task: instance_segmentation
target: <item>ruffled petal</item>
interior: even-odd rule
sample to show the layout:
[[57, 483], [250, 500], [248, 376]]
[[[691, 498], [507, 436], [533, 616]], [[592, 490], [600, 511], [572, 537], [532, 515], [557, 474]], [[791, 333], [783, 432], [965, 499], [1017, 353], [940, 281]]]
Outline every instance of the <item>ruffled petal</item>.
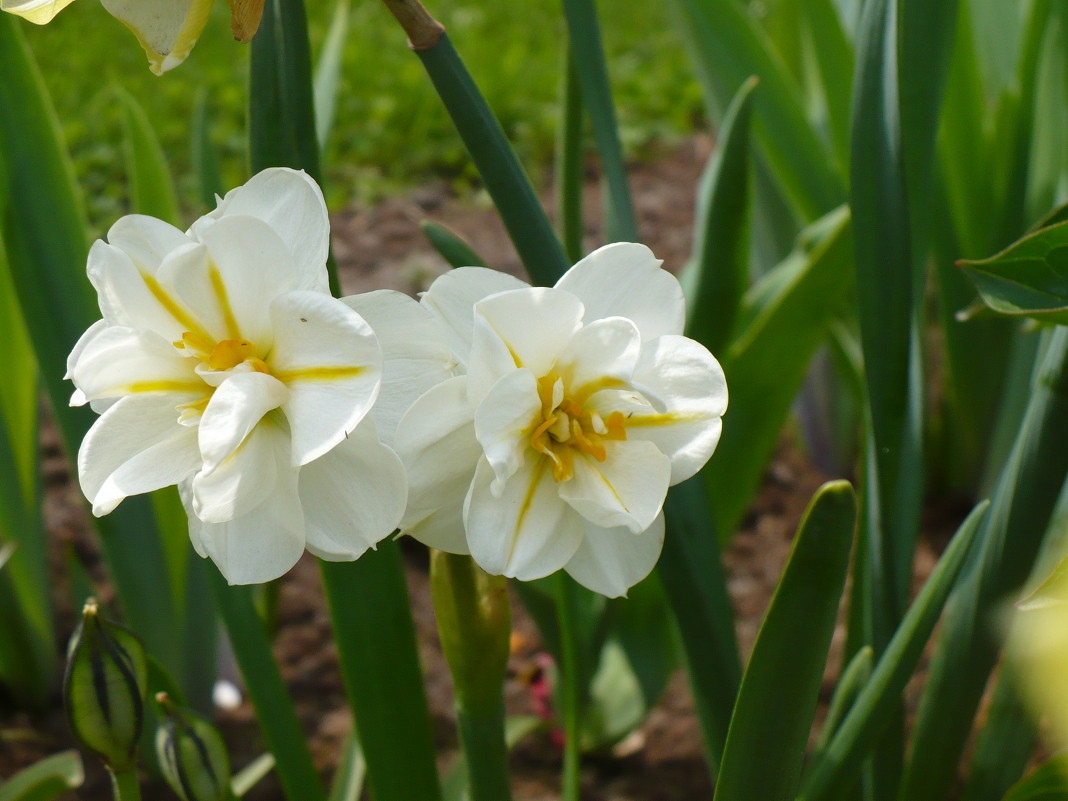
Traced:
[[606, 459], [600, 463], [590, 456], [577, 454], [573, 464], [574, 474], [572, 478], [559, 484], [559, 496], [588, 521], [604, 528], [624, 527], [635, 533], [645, 530], [660, 512], [667, 492], [671, 469], [670, 461], [652, 442], [640, 441], [605, 441]]
[[352, 561], [392, 533], [397, 527], [405, 508], [407, 496], [407, 482], [403, 464], [394, 451], [380, 442], [372, 419], [367, 418], [336, 447], [320, 458], [304, 466], [300, 471], [299, 490], [305, 517], [307, 549], [320, 558], [332, 561]]
[[532, 287], [496, 294], [478, 302], [475, 307], [475, 321], [468, 373], [470, 377], [469, 395], [473, 403], [478, 403], [500, 377], [519, 367], [527, 368], [540, 378], [548, 373], [580, 327], [583, 313], [582, 303], [572, 294], [549, 288]]
[[557, 363], [557, 372], [564, 377], [568, 396], [587, 398], [599, 389], [620, 386], [630, 381], [641, 352], [641, 337], [633, 321], [618, 317], [611, 317], [598, 320], [584, 326], [572, 337]]
[[229, 457], [209, 471], [203, 471], [194, 476], [192, 483], [194, 512], [201, 521], [208, 523], [226, 522], [250, 513], [275, 492], [284, 492], [292, 475], [295, 493], [296, 469], [289, 464], [289, 437], [284, 430], [268, 417], [261, 420], [242, 441]]
[[474, 304], [491, 295], [500, 292], [529, 287], [526, 283], [508, 274], [486, 268], [474, 267], [462, 267], [450, 271], [437, 278], [421, 298], [421, 303], [442, 321], [446, 329], [447, 343], [461, 365], [466, 367], [470, 354], [474, 321]]
[[346, 305], [330, 296], [308, 291], [297, 291], [278, 296], [271, 305], [270, 314], [275, 336], [275, 346], [269, 358], [270, 370], [289, 388], [289, 395], [282, 407], [291, 428], [293, 465], [302, 465], [320, 457], [342, 441], [369, 411], [378, 394], [382, 372], [382, 354], [376, 338], [366, 321]]
[[147, 215], [131, 214], [121, 218], [112, 225], [107, 234], [108, 243], [124, 252], [140, 270], [153, 276], [157, 274], [163, 262], [172, 252], [190, 244], [192, 240], [178, 228], [166, 222]]
[[530, 447], [530, 437], [533, 430], [540, 421], [541, 401], [538, 393], [537, 380], [529, 370], [519, 369], [507, 374], [495, 384], [475, 412], [475, 433], [496, 476], [492, 489], [496, 494], [502, 491], [504, 483], [519, 469]]
[[584, 323], [606, 317], [623, 316], [635, 322], [644, 341], [667, 334], [682, 334], [685, 321], [685, 303], [681, 286], [676, 278], [659, 266], [663, 263], [644, 245], [632, 243], [613, 243], [600, 248], [577, 263], [557, 282], [556, 287], [570, 292], [580, 298], [585, 307]]
[[49, 22], [62, 10], [74, 0], [0, 0], [0, 10], [20, 16], [35, 24], [45, 24]]
[[196, 517], [191, 491], [187, 486], [181, 494], [188, 515], [190, 538], [199, 555], [211, 558], [230, 584], [251, 584], [268, 582], [286, 573], [297, 562], [304, 550], [304, 518], [297, 490], [297, 471], [287, 469], [270, 493], [258, 505], [239, 517], [220, 523], [206, 523]]
[[382, 442], [391, 445], [399, 421], [414, 402], [430, 388], [453, 376], [457, 363], [448, 347], [445, 326], [427, 309], [403, 293], [390, 290], [381, 290], [340, 299], [365, 319], [376, 335], [383, 354], [382, 385], [372, 411]]
[[145, 393], [191, 393], [202, 396], [207, 394], [207, 387], [194, 371], [195, 363], [181, 356], [172, 345], [151, 332], [139, 331], [119, 326], [108, 326], [101, 329], [90, 340], [83, 343], [71, 373], [75, 385], [89, 401]]
[[176, 404], [188, 399], [181, 396], [144, 395], [124, 398], [109, 408], [93, 425], [83, 440], [78, 455], [79, 478], [83, 493], [91, 503], [96, 516], [108, 514], [127, 496], [148, 492], [182, 482], [200, 466], [200, 459], [195, 430], [179, 425]]
[[261, 220], [277, 234], [293, 257], [288, 268], [296, 274], [292, 288], [310, 290], [330, 294], [326, 266], [329, 244], [329, 222], [326, 204], [318, 184], [304, 172], [280, 167], [263, 170], [243, 185], [228, 192], [214, 211], [197, 221], [190, 229], [190, 234], [198, 239], [223, 216], [252, 217]]
[[660, 513], [649, 528], [637, 536], [625, 528], [602, 528], [587, 522], [582, 543], [564, 569], [579, 583], [593, 591], [609, 597], [626, 596], [628, 590], [648, 575], [658, 560], [663, 547], [665, 529], [664, 516]]
[[655, 397], [658, 408], [633, 409], [626, 422], [628, 438], [649, 440], [671, 459], [671, 485], [676, 484], [690, 477], [703, 467], [717, 446], [722, 426], [721, 418], [727, 409], [728, 393], [722, 368], [708, 350], [694, 340], [678, 336], [665, 336], [645, 344], [633, 383], [646, 394]]
[[233, 455], [267, 412], [278, 407], [284, 403], [288, 394], [286, 386], [272, 376], [258, 372], [245, 372], [229, 376], [212, 395], [199, 421], [199, 446], [206, 471], [214, 470]]
[[465, 376], [458, 376], [435, 386], [416, 401], [402, 419], [397, 429], [394, 446], [408, 473], [409, 490], [407, 506], [400, 525], [401, 530], [431, 547], [455, 553], [468, 553], [462, 518], [463, 500], [470, 486], [482, 450], [475, 435], [473, 413], [467, 402]]
[[147, 54], [151, 71], [159, 75], [179, 65], [189, 54], [206, 24], [213, 0], [101, 0], [104, 7], [134, 33]]
[[531, 460], [508, 480], [499, 496], [491, 489], [495, 475], [487, 459], [481, 459], [464, 506], [464, 519], [471, 556], [488, 573], [529, 580], [543, 577], [561, 568], [571, 559], [581, 542], [584, 529], [583, 519], [559, 498], [556, 485], [544, 459]]

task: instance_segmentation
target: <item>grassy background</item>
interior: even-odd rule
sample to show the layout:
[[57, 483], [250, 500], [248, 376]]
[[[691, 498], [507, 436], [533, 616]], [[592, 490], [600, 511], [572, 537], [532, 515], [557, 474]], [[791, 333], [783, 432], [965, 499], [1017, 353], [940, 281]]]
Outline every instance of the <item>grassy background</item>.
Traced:
[[[249, 50], [230, 38], [227, 4], [216, 3], [210, 24], [187, 62], [161, 79], [151, 74], [135, 37], [91, 0], [73, 4], [46, 28], [26, 25], [25, 30], [52, 93], [87, 201], [91, 220], [98, 233], [125, 210], [121, 119], [112, 86], [121, 82], [144, 106], [165, 148], [189, 214], [197, 213], [189, 143], [190, 122], [198, 93], [205, 93], [212, 121], [211, 130], [229, 187], [245, 180], [244, 102]], [[474, 172], [417, 59], [408, 51], [403, 34], [381, 4], [372, 0], [354, 0], [333, 134], [324, 155], [328, 198], [334, 208], [353, 200], [365, 201], [437, 178], [467, 184]], [[556, 126], [564, 28], [557, 0], [434, 0], [430, 8], [443, 22], [536, 181], [547, 182]], [[642, 158], [654, 143], [669, 143], [692, 129], [702, 113], [700, 92], [667, 12], [660, 4], [628, 4], [624, 15], [604, 2], [603, 25], [625, 145], [630, 158]], [[314, 52], [317, 56], [334, 10], [333, 0], [306, 0]]]

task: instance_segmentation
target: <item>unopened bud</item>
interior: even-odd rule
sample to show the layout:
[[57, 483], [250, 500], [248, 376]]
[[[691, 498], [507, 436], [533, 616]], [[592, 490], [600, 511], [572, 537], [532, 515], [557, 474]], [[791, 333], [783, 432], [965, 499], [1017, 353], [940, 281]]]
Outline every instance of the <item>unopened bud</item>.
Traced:
[[155, 696], [163, 711], [163, 717], [156, 735], [156, 749], [163, 775], [169, 785], [185, 801], [223, 801], [230, 796], [230, 767], [228, 755], [220, 734], [208, 720], [194, 711], [175, 705], [164, 692]]
[[90, 598], [84, 607], [82, 619], [70, 640], [63, 688], [65, 711], [74, 736], [82, 746], [96, 755], [114, 772], [133, 769], [136, 762], [136, 747], [143, 728], [147, 675], [147, 662], [142, 644], [133, 632], [101, 617], [96, 600]]

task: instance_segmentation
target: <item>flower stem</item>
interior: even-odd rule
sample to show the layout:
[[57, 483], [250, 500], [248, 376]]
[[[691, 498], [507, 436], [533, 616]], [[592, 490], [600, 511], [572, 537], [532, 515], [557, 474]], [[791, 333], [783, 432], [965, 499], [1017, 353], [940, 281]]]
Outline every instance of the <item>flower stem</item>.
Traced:
[[575, 618], [575, 585], [568, 575], [562, 571], [558, 573], [557, 594], [557, 609], [560, 641], [559, 700], [564, 731], [564, 746], [561, 797], [562, 801], [580, 801], [580, 771], [581, 763], [580, 740], [580, 694], [578, 644], [576, 639]]
[[112, 789], [114, 801], [140, 801], [141, 796], [138, 772], [136, 767], [121, 771], [109, 771], [112, 782]]

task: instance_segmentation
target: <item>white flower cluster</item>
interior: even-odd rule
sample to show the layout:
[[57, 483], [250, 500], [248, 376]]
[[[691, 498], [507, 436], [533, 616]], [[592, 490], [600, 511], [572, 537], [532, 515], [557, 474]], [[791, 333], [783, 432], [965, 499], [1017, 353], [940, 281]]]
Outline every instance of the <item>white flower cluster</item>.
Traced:
[[457, 269], [436, 280], [419, 302], [387, 290], [335, 300], [327, 286], [328, 215], [320, 190], [305, 173], [272, 168], [232, 191], [185, 233], [150, 217], [125, 216], [91, 250], [88, 269], [104, 317], [80, 339], [69, 359], [68, 374], [77, 387], [72, 403], [90, 403], [101, 414], [78, 453], [81, 485], [98, 516], [110, 512], [127, 496], [177, 484], [187, 509], [192, 543], [234, 583], [263, 582], [285, 573], [306, 549], [326, 560], [352, 560], [397, 529], [443, 551], [470, 554], [487, 572], [528, 580], [564, 569], [583, 585], [608, 596], [622, 595], [655, 566], [664, 537], [663, 504], [668, 487], [697, 473], [716, 447], [728, 393], [721, 368], [706, 348], [683, 336], [684, 306], [680, 285], [641, 244], [609, 244], [579, 262], [552, 288], [534, 288], [504, 273], [478, 268]]

